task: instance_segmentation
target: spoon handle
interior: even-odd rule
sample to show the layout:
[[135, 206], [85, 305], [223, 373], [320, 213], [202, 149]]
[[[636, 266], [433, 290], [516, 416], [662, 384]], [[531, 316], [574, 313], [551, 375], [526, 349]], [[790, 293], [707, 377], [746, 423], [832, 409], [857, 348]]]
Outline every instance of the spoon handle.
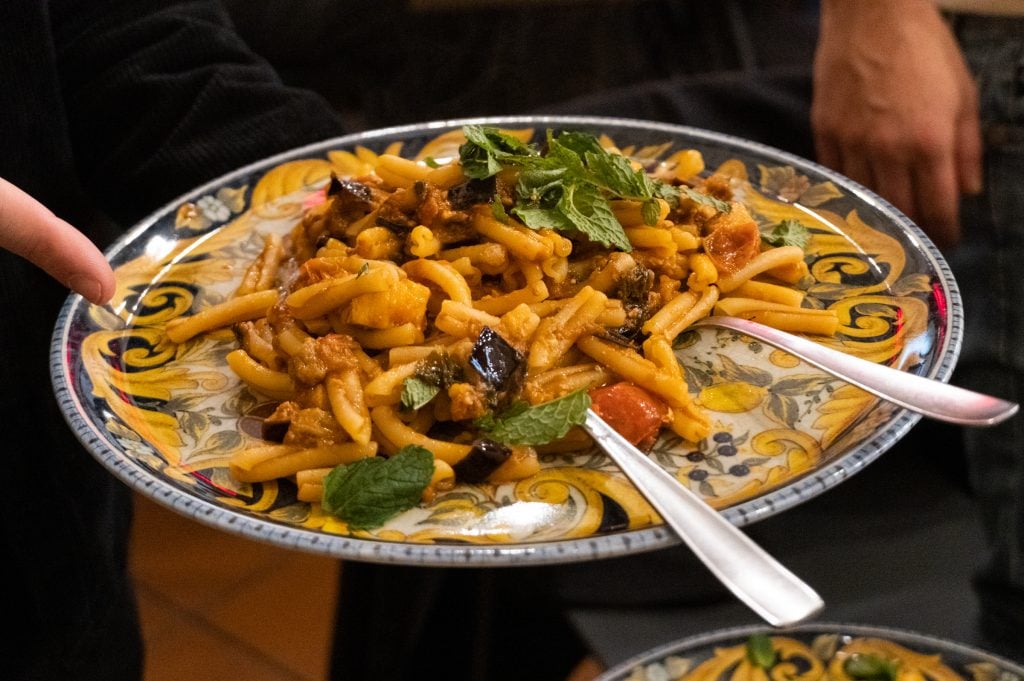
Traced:
[[991, 426], [1010, 418], [1018, 411], [1018, 404], [876, 363], [837, 351], [810, 340], [745, 319], [722, 316], [710, 316], [697, 321], [693, 326], [711, 326], [731, 329], [788, 352], [825, 371], [883, 399], [925, 416], [942, 421], [969, 426]]
[[762, 549], [726, 519], [625, 439], [592, 410], [588, 410], [584, 428], [605, 452], [610, 456], [668, 524], [722, 583], [742, 601], [773, 626], [787, 626], [803, 621], [821, 610], [824, 604], [821, 598], [807, 585]]

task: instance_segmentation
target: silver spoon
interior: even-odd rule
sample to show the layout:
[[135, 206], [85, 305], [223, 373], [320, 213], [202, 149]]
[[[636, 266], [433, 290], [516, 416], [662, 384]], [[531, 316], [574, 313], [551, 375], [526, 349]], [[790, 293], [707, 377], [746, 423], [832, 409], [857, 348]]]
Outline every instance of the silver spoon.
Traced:
[[588, 410], [583, 428], [612, 459], [667, 523], [709, 569], [732, 593], [773, 626], [788, 626], [810, 618], [823, 608], [824, 603], [817, 593], [762, 549], [719, 513], [624, 438], [592, 410]]
[[731, 329], [786, 351], [823, 370], [892, 403], [937, 420], [971, 426], [991, 426], [1002, 422], [1018, 412], [1018, 404], [875, 363], [828, 348], [813, 341], [745, 319], [723, 316], [710, 316], [697, 321], [691, 327], [718, 327]]

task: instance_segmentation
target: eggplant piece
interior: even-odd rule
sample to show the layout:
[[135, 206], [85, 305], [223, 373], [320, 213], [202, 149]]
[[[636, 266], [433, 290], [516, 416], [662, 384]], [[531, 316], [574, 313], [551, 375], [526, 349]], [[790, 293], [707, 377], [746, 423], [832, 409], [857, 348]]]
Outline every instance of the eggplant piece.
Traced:
[[272, 421], [266, 420], [262, 422], [261, 433], [262, 439], [273, 442], [282, 443], [286, 435], [291, 421]]
[[455, 359], [446, 352], [433, 352], [417, 364], [414, 376], [428, 384], [436, 386], [442, 389], [446, 389], [454, 383], [463, 381], [463, 369]]
[[469, 359], [469, 363], [484, 384], [488, 393], [507, 396], [517, 392], [525, 375], [526, 366], [523, 355], [491, 328], [484, 327], [473, 347]]
[[655, 273], [648, 268], [638, 264], [625, 274], [619, 282], [617, 288], [617, 296], [625, 306], [646, 306], [649, 295], [655, 283]]
[[636, 330], [630, 327], [620, 327], [616, 329], [608, 329], [595, 334], [594, 335], [599, 338], [631, 350], [642, 352], [642, 342]]
[[399, 188], [382, 200], [377, 209], [375, 220], [376, 224], [401, 233], [409, 232], [419, 224], [419, 220], [414, 216], [422, 200], [422, 188], [417, 188], [423, 183], [416, 183], [410, 188]]
[[652, 290], [655, 282], [655, 272], [641, 265], [637, 265], [623, 276], [617, 287], [616, 296], [621, 300], [627, 314], [626, 324], [616, 329], [611, 330], [601, 335], [626, 346], [639, 346], [644, 336], [641, 332], [642, 326], [651, 317], [651, 298], [653, 294]]
[[286, 401], [279, 404], [273, 413], [265, 417], [261, 425], [261, 435], [264, 440], [275, 442], [283, 442], [293, 419], [297, 415], [301, 408], [297, 403], [290, 401]]
[[467, 210], [478, 204], [490, 204], [497, 191], [497, 186], [495, 176], [483, 179], [473, 179], [448, 189], [447, 197], [452, 210]]
[[483, 482], [511, 456], [512, 451], [509, 447], [488, 439], [478, 439], [473, 442], [469, 453], [462, 459], [452, 466], [457, 480], [462, 482], [477, 483]]
[[412, 230], [418, 225], [418, 221], [407, 215], [396, 203], [386, 202], [380, 207], [375, 220], [375, 224], [400, 232], [407, 232]]
[[353, 180], [341, 180], [336, 175], [332, 174], [327, 190], [327, 197], [335, 197], [336, 206], [340, 214], [350, 217], [356, 215], [364, 215], [373, 209], [373, 196], [369, 186]]

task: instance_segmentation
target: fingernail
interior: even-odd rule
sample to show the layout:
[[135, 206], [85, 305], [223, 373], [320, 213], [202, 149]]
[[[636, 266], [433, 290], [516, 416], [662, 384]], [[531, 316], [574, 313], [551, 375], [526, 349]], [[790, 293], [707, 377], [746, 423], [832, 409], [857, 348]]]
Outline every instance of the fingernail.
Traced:
[[68, 282], [68, 287], [78, 293], [91, 302], [98, 304], [102, 303], [102, 287], [99, 281], [87, 275], [74, 275]]

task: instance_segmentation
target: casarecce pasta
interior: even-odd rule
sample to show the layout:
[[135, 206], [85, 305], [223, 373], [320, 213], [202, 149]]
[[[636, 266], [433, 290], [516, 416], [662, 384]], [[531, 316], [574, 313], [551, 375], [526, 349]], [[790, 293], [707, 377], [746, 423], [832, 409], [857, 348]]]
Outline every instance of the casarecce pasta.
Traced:
[[563, 137], [548, 134], [546, 155], [508, 132], [469, 128], [460, 158], [413, 160], [390, 154], [376, 156], [374, 173], [358, 177], [334, 177], [287, 237], [269, 236], [232, 299], [167, 324], [167, 337], [178, 344], [218, 327], [233, 326], [239, 346], [228, 355], [228, 365], [250, 389], [280, 403], [263, 427], [267, 443], [236, 454], [229, 466], [240, 482], [256, 482], [285, 477], [295, 480], [301, 500], [320, 501], [325, 477], [334, 467], [415, 445], [431, 452], [435, 464], [424, 498], [462, 482], [499, 482], [524, 478], [539, 471], [538, 453], [571, 451], [590, 445], [580, 429], [564, 428], [552, 441], [493, 441], [490, 430], [504, 415], [580, 393], [591, 395], [594, 407], [638, 445], [650, 445], [664, 427], [692, 442], [709, 435], [710, 420], [691, 399], [671, 343], [696, 320], [715, 312], [754, 319], [785, 330], [830, 335], [837, 329], [835, 312], [802, 307], [803, 293], [795, 284], [807, 274], [803, 249], [796, 245], [770, 246], [744, 205], [733, 200], [728, 180], [703, 173], [703, 160], [696, 149], [679, 152], [650, 172], [582, 132]]

